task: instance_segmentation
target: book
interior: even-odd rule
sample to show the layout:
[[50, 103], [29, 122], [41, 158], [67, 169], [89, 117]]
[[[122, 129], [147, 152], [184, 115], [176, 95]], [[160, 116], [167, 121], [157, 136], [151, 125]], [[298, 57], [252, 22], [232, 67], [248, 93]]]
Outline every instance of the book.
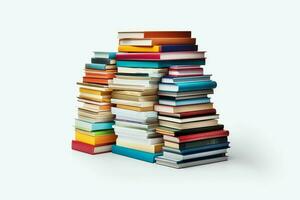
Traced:
[[118, 127], [122, 127], [135, 128], [139, 129], [152, 131], [153, 130], [158, 127], [158, 123], [137, 123], [129, 121], [123, 120], [115, 120], [115, 126]]
[[114, 124], [114, 122], [95, 123], [91, 123], [77, 119], [75, 119], [75, 128], [87, 131], [94, 131], [101, 130], [112, 129], [112, 127]]
[[94, 136], [83, 134], [79, 132], [75, 132], [75, 140], [80, 142], [96, 146], [111, 144], [115, 142], [117, 137], [116, 135], [112, 134], [108, 134], [104, 135]]
[[183, 51], [179, 52], [171, 52], [151, 53], [118, 53], [116, 57], [117, 60], [183, 60], [188, 59], [186, 60], [193, 59], [200, 59], [205, 58], [205, 52], [184, 51]]
[[156, 137], [160, 136], [161, 138], [161, 135], [157, 134], [154, 129], [150, 130], [139, 129], [135, 127], [129, 127], [115, 126], [114, 129], [116, 135], [121, 136], [125, 136], [131, 138], [145, 139], [150, 138]]
[[107, 85], [103, 85], [90, 83], [83, 83], [77, 82], [77, 86], [78, 85], [81, 87], [79, 88], [83, 88], [95, 90], [110, 92], [113, 90], [109, 88], [108, 87]]
[[151, 107], [151, 106], [153, 107], [156, 102], [154, 101], [133, 101], [129, 100], [119, 99], [112, 98], [111, 101], [111, 103], [115, 104], [119, 104], [131, 106], [138, 107]]
[[126, 94], [122, 95], [124, 94], [113, 93], [112, 96], [112, 98], [119, 99], [134, 101], [155, 101], [157, 100], [157, 96], [155, 95], [141, 96], [125, 95]]
[[218, 125], [218, 121], [216, 120], [209, 120], [193, 122], [188, 122], [179, 124], [179, 123], [172, 122], [163, 120], [159, 120], [159, 124], [160, 126], [164, 126], [173, 128], [182, 130], [183, 129], [188, 129], [204, 127], [209, 126], [213, 126]]
[[125, 38], [119, 40], [119, 44], [120, 46], [124, 45], [128, 46], [144, 46], [163, 45], [181, 45], [179, 44], [186, 45], [195, 45], [196, 41], [196, 39], [194, 38], [145, 38], [147, 39], [141, 38]]
[[94, 57], [96, 58], [100, 58], [115, 59], [116, 57], [116, 52], [108, 52], [94, 51]]
[[198, 46], [196, 45], [163, 45], [145, 46], [128, 46], [122, 45], [124, 46], [119, 46], [118, 49], [119, 52], [168, 52], [187, 51], [196, 51], [198, 50]]
[[187, 99], [179, 100], [163, 99], [159, 99], [159, 104], [164, 105], [179, 106], [188, 105], [199, 104], [203, 104], [210, 103], [210, 98], [207, 97], [204, 97], [200, 98]]
[[206, 104], [197, 104], [193, 105], [175, 106], [160, 105], [156, 105], [154, 106], [154, 110], [158, 112], [175, 113], [180, 113], [184, 112], [197, 111], [211, 109], [213, 109], [213, 105], [212, 103], [208, 103]]
[[88, 69], [102, 70], [115, 69], [116, 69], [116, 66], [114, 65], [101, 64], [93, 63], [87, 63], [89, 64], [85, 64], [85, 68]]
[[187, 129], [183, 130], [166, 127], [160, 126], [156, 128], [156, 132], [161, 134], [166, 135], [177, 136], [175, 137], [186, 135], [200, 133], [212, 131], [222, 130], [224, 129], [224, 125], [218, 124], [219, 125], [204, 127], [200, 127], [189, 129]]
[[120, 146], [114, 145], [112, 147], [112, 151], [113, 153], [129, 157], [148, 162], [153, 163], [155, 162], [155, 157], [162, 155], [162, 153], [150, 153], [133, 149]]
[[217, 87], [217, 83], [214, 81], [200, 81], [196, 82], [180, 82], [173, 84], [160, 83], [159, 86], [159, 90], [162, 91], [174, 92], [187, 91], [203, 90], [216, 88]]
[[164, 141], [164, 146], [173, 148], [183, 150], [183, 149], [198, 148], [204, 146], [217, 144], [224, 143], [228, 142], [227, 137], [218, 137], [216, 138], [212, 138], [208, 139], [200, 140], [189, 142], [180, 143], [176, 143], [168, 141]]
[[194, 91], [178, 92], [161, 91], [158, 92], [158, 95], [161, 96], [178, 97], [195, 96], [193, 95], [213, 94], [213, 89], [209, 89], [207, 90], [202, 90]]
[[148, 93], [146, 92], [151, 93], [153, 93], [151, 92], [157, 91], [157, 87], [159, 87], [157, 85], [153, 85], [148, 87], [132, 85], [128, 85], [120, 84], [109, 83], [109, 87], [114, 90], [118, 90], [131, 91], [143, 92]]
[[164, 83], [169, 83], [186, 82], [191, 82], [202, 81], [206, 81], [210, 80], [211, 76], [212, 75], [201, 75], [197, 76], [181, 77], [168, 76], [162, 77], [161, 82]]
[[108, 79], [104, 78], [95, 78], [87, 77], [83, 77], [83, 82], [86, 83], [95, 83], [104, 84], [108, 84]]
[[78, 141], [72, 140], [72, 149], [75, 150], [79, 151], [93, 155], [108, 152], [110, 152], [112, 148], [112, 146], [111, 144], [102, 146], [95, 146]]
[[91, 58], [91, 63], [102, 64], [107, 64], [111, 65], [116, 63], [116, 60], [115, 59], [103, 58], [93, 57], [95, 58]]
[[[196, 59], [192, 60], [175, 60], [157, 61], [135, 61], [129, 60], [131, 61], [123, 60], [118, 60], [116, 63], [117, 67], [122, 67], [141, 68], [166, 68], [173, 65], [205, 65], [205, 59]], [[119, 69], [118, 70], [119, 72]]]
[[87, 131], [79, 129], [75, 129], [75, 133], [76, 132], [87, 135], [94, 136], [106, 135], [110, 134], [114, 134], [114, 130], [112, 129], [103, 130], [95, 131]]
[[151, 145], [147, 144], [131, 143], [131, 142], [127, 140], [123, 140], [119, 138], [116, 141], [116, 145], [124, 147], [129, 148], [146, 152], [153, 153], [157, 153], [162, 151], [162, 147], [163, 145], [162, 143], [156, 144]]
[[225, 130], [216, 130], [218, 131], [213, 131], [197, 133], [186, 135], [181, 136], [177, 137], [167, 135], [163, 135], [164, 140], [173, 142], [178, 143], [188, 142], [200, 140], [214, 138], [221, 137], [225, 137], [229, 135], [229, 131]]
[[143, 96], [155, 95], [157, 94], [157, 90], [147, 90], [145, 91], [114, 91], [113, 94], [118, 94], [125, 95], [136, 96], [140, 97]]
[[118, 32], [118, 39], [133, 38], [170, 38], [187, 38], [191, 37], [191, 31], [133, 31], [129, 32]]
[[149, 117], [157, 118], [157, 112], [154, 111], [140, 112], [135, 111], [131, 110], [122, 109], [114, 107], [112, 107], [112, 113], [118, 116], [130, 116], [132, 118], [141, 119], [145, 119]]
[[172, 70], [170, 69], [168, 73], [169, 76], [178, 77], [185, 77], [198, 76], [202, 76], [203, 74], [203, 69], [201, 68], [197, 68], [199, 69], [193, 69], [177, 70]]
[[169, 116], [175, 118], [173, 117], [178, 118], [186, 118], [199, 116], [210, 115], [215, 115], [216, 113], [216, 109], [207, 109], [207, 110], [191, 111], [189, 112], [175, 113], [159, 112], [159, 115], [162, 116]]
[[219, 117], [219, 115], [211, 115], [201, 116], [185, 118], [177, 118], [166, 116], [159, 115], [158, 118], [160, 120], [168, 121], [172, 122], [181, 123], [186, 123], [191, 122], [202, 121], [214, 119], [218, 119]]
[[123, 109], [136, 111], [140, 112], [149, 111], [153, 111], [154, 107], [153, 106], [145, 107], [140, 107], [127, 105], [117, 104], [116, 107], [119, 108]]
[[166, 166], [176, 168], [183, 168], [195, 166], [207, 164], [219, 162], [228, 160], [228, 157], [223, 154], [218, 154], [220, 155], [216, 156], [210, 157], [212, 156], [203, 157], [187, 162], [178, 161], [174, 161], [167, 159], [163, 157], [158, 157], [156, 158], [156, 162], [157, 164]]

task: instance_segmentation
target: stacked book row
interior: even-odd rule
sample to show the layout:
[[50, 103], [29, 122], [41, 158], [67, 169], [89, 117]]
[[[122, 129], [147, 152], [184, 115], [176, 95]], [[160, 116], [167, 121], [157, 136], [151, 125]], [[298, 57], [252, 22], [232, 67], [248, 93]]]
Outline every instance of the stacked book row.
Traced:
[[78, 100], [80, 105], [78, 109], [78, 116], [75, 122], [75, 140], [72, 141], [72, 149], [91, 154], [97, 154], [111, 151], [112, 147], [116, 139], [113, 128], [114, 122], [114, 116], [111, 112], [111, 95], [112, 91], [107, 85], [109, 80], [115, 77], [116, 70], [115, 61], [116, 53], [100, 52], [95, 52], [93, 58], [91, 58], [91, 63], [85, 65], [85, 75], [82, 82], [77, 83], [79, 87], [79, 95]]

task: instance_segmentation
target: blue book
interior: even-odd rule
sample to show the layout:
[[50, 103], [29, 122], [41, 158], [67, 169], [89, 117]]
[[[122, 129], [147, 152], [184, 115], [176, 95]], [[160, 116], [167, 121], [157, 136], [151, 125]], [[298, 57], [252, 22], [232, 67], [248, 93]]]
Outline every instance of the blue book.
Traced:
[[91, 64], [86, 64], [85, 67], [89, 69], [104, 70], [106, 69], [106, 64], [101, 64], [93, 63], [89, 63]]
[[75, 119], [75, 128], [87, 131], [95, 131], [100, 130], [113, 129], [114, 122], [101, 122], [93, 123], [77, 119]]
[[201, 104], [210, 103], [210, 98], [206, 97], [202, 97], [204, 98], [197, 98], [191, 99], [179, 100], [163, 99], [159, 99], [159, 104], [165, 105], [176, 106], [190, 105], [197, 104]]
[[196, 45], [161, 45], [160, 47], [160, 51], [163, 52], [169, 52], [184, 51], [196, 51], [198, 50], [198, 46]]
[[170, 83], [187, 82], [191, 82], [202, 81], [206, 81], [210, 80], [211, 76], [210, 74], [206, 75], [198, 76], [182, 77], [178, 77], [166, 76], [162, 77], [161, 82], [164, 83]]
[[118, 60], [116, 63], [117, 67], [122, 67], [141, 68], [166, 68], [173, 65], [205, 65], [205, 59], [196, 59], [194, 60], [177, 60], [159, 61], [132, 61]]
[[162, 155], [162, 153], [151, 153], [137, 150], [124, 147], [116, 145], [113, 145], [112, 147], [112, 151], [113, 153], [125, 156], [136, 159], [152, 163], [156, 162], [155, 161], [155, 157]]
[[160, 83], [159, 86], [159, 90], [161, 91], [176, 92], [193, 91], [200, 90], [211, 89], [216, 88], [217, 84], [215, 81], [208, 80], [210, 81], [204, 81], [186, 82], [180, 82], [173, 84]]
[[226, 143], [221, 143], [217, 144], [207, 145], [200, 147], [193, 148], [181, 150], [173, 148], [163, 146], [163, 151], [167, 151], [180, 154], [182, 155], [186, 155], [190, 154], [203, 152], [215, 150], [227, 148], [229, 148], [229, 142], [224, 142]]
[[101, 52], [95, 51], [94, 53], [94, 57], [100, 58], [104, 58], [115, 59], [116, 57], [116, 52]]

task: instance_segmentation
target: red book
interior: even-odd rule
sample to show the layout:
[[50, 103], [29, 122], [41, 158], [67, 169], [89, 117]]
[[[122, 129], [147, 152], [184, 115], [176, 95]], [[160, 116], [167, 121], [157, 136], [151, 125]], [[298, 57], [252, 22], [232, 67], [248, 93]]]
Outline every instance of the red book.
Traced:
[[193, 59], [201, 59], [206, 57], [204, 56], [205, 52], [187, 51], [183, 51], [181, 52], [168, 52], [148, 53], [119, 53], [116, 55], [116, 59], [119, 60], [174, 60]]
[[108, 84], [108, 80], [110, 79], [95, 78], [89, 77], [84, 76], [86, 77], [83, 77], [83, 81], [84, 83], [88, 83], [103, 84]]
[[212, 115], [216, 114], [216, 109], [205, 109], [207, 110], [202, 110], [186, 112], [176, 113], [159, 112], [160, 115], [164, 115], [180, 118], [190, 117], [199, 116], [208, 115]]
[[218, 131], [213, 131], [198, 133], [187, 135], [186, 135], [175, 137], [167, 135], [163, 135], [164, 139], [165, 140], [173, 142], [180, 143], [196, 141], [201, 140], [208, 139], [212, 138], [225, 137], [229, 135], [229, 131], [225, 130], [216, 130]]
[[186, 69], [174, 70], [170, 69], [168, 72], [168, 75], [173, 77], [177, 77], [192, 76], [199, 76], [203, 75], [203, 68], [200, 68], [196, 69]]
[[170, 70], [181, 70], [196, 69], [201, 69], [203, 68], [199, 65], [172, 65], [174, 66], [170, 66], [169, 69]]
[[108, 152], [110, 152], [112, 147], [112, 144], [110, 144], [99, 146], [95, 146], [88, 144], [73, 140], [72, 143], [72, 149], [75, 150], [79, 151], [93, 155]]

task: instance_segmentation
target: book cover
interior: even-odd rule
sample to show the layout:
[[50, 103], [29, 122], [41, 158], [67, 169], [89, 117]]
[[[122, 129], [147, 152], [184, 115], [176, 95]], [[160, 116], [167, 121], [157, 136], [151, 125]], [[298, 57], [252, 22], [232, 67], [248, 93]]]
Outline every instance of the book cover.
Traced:
[[173, 65], [205, 65], [205, 59], [196, 59], [194, 60], [179, 60], [161, 61], [128, 61], [118, 60], [116, 63], [117, 67], [122, 67], [141, 68], [166, 68]]

